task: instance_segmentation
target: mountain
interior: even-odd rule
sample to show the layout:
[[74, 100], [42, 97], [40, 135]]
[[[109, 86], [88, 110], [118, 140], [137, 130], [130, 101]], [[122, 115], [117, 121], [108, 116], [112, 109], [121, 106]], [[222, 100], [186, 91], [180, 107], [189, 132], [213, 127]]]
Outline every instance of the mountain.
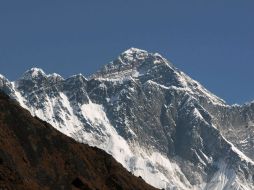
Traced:
[[126, 190], [139, 189], [155, 190], [156, 189], [147, 184], [140, 178], [136, 177], [126, 170], [109, 155], [100, 149], [76, 142], [53, 128], [52, 126], [36, 117], [32, 117], [28, 111], [23, 109], [19, 105], [4, 94], [0, 92], [0, 184], [0, 189], [16, 190], [53, 189], [93, 190], [98, 189], [117, 190], [122, 189]]
[[126, 168], [137, 176], [141, 176], [148, 183], [158, 188], [186, 190], [192, 189], [201, 190], [227, 189], [249, 190], [253, 189], [254, 183], [254, 102], [242, 106], [230, 105], [204, 88], [201, 84], [192, 79], [159, 54], [149, 52], [135, 48], [127, 50], [114, 60], [92, 75], [87, 78], [80, 74], [64, 79], [56, 74], [46, 74], [40, 69], [34, 68], [25, 72], [21, 78], [13, 82], [1, 76], [0, 88], [32, 113], [41, 119], [50, 123], [58, 130], [79, 142], [98, 147], [110, 154]]

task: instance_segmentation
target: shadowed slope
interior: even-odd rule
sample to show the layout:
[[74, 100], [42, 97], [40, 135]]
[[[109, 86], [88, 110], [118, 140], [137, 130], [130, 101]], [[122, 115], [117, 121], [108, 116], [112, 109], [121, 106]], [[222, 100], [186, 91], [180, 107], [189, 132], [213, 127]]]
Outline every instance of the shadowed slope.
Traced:
[[143, 189], [151, 190], [156, 189], [147, 184], [140, 178], [134, 176], [126, 170], [109, 155], [97, 148], [90, 147], [87, 145], [78, 143], [54, 129], [53, 127], [39, 119], [31, 116], [29, 112], [20, 107], [19, 105], [2, 93], [0, 93], [0, 189], [71, 189], [102, 190]]

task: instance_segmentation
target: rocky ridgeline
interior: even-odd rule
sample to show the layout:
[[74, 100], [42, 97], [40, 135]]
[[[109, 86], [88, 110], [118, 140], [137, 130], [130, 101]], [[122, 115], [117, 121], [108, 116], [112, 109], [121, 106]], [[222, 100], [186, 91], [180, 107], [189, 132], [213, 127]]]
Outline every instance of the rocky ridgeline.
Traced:
[[10, 82], [2, 77], [0, 84], [0, 88], [6, 92], [34, 115], [52, 124], [56, 129], [80, 142], [99, 147], [109, 153], [127, 169], [156, 187], [168, 189], [203, 189], [207, 190], [220, 189], [230, 189], [251, 190], [254, 182], [253, 145], [254, 140], [253, 135], [254, 108], [253, 103], [240, 106], [228, 106], [224, 101], [207, 90], [200, 84], [176, 68], [168, 61], [157, 53], [152, 53], [142, 50], [132, 48], [122, 53], [116, 60], [106, 65], [88, 79], [81, 75], [77, 75], [64, 79], [58, 75], [46, 75], [41, 69], [32, 69], [26, 72], [26, 76], [14, 82]]

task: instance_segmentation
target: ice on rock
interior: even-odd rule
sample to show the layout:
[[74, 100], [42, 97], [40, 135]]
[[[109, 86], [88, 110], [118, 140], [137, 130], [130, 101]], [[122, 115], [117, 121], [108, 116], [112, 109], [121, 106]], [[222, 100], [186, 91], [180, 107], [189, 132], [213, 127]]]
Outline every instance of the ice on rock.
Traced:
[[56, 73], [52, 73], [52, 74], [47, 75], [48, 79], [56, 82], [59, 81], [61, 81], [65, 79], [60, 75]]
[[0, 75], [0, 79], [5, 79], [5, 75], [4, 77], [1, 73]]

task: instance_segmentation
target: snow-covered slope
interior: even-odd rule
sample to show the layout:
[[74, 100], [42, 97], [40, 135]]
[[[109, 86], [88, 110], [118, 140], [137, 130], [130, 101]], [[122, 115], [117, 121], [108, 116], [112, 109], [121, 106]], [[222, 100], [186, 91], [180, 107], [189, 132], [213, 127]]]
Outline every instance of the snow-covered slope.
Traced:
[[47, 75], [40, 69], [34, 68], [27, 71], [18, 81], [10, 82], [4, 77], [0, 76], [0, 88], [15, 99], [33, 114], [48, 122], [63, 133], [74, 138], [78, 141], [102, 148], [109, 153], [125, 167], [136, 175], [141, 176], [149, 183], [157, 187], [167, 189], [195, 189], [199, 190], [230, 189], [249, 190], [253, 189], [254, 178], [253, 133], [254, 113], [253, 104], [241, 106], [229, 106], [221, 99], [214, 95], [197, 82], [176, 68], [158, 53], [152, 53], [142, 50], [131, 48], [123, 53], [115, 60], [87, 79], [79, 74], [66, 79], [56, 74]]

